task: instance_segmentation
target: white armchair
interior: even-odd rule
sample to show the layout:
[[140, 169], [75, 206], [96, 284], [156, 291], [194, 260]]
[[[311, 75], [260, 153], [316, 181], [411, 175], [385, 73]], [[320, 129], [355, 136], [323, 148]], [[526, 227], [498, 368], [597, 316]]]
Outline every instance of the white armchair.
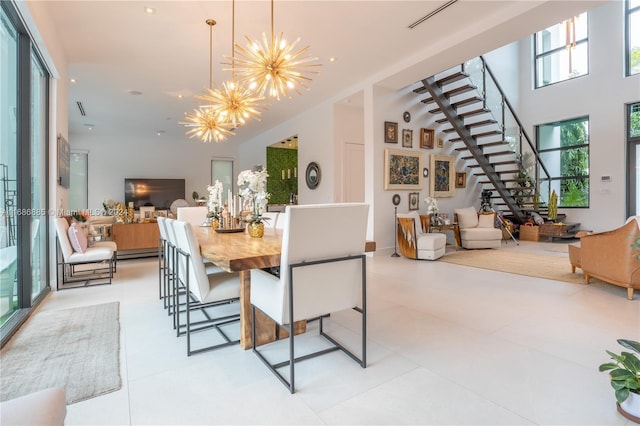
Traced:
[[469, 207], [460, 209], [454, 209], [454, 213], [459, 226], [461, 243], [463, 248], [469, 249], [490, 248], [501, 248], [501, 241], [503, 237], [501, 229], [495, 227], [496, 217], [496, 212], [477, 212], [474, 207]]
[[[340, 349], [365, 368], [366, 364], [366, 257], [364, 253], [368, 215], [368, 204], [328, 204], [319, 205], [287, 206], [284, 225], [279, 278], [262, 270], [251, 270], [251, 294], [252, 316], [257, 308], [289, 332], [289, 360], [278, 364], [271, 364], [255, 346], [255, 321], [252, 320], [253, 350], [256, 354], [291, 392], [295, 393], [295, 363], [335, 350]], [[362, 313], [362, 351], [360, 359], [323, 331], [323, 317], [329, 313], [353, 308]], [[294, 343], [295, 337], [291, 326], [295, 321], [318, 318], [320, 334], [332, 344], [330, 348], [295, 358]], [[277, 370], [289, 365], [289, 379]]]
[[[69, 224], [65, 218], [56, 218], [55, 221], [56, 232], [60, 250], [56, 250], [56, 273], [57, 289], [62, 285], [77, 283], [83, 283], [83, 285], [88, 285], [90, 281], [101, 280], [103, 284], [111, 284], [113, 276], [116, 253], [111, 245], [103, 245], [83, 248], [80, 252], [74, 249], [69, 238]], [[95, 268], [75, 269], [81, 265], [91, 265], [95, 265]], [[60, 278], [60, 268], [63, 272]], [[61, 253], [62, 259], [59, 258]]]

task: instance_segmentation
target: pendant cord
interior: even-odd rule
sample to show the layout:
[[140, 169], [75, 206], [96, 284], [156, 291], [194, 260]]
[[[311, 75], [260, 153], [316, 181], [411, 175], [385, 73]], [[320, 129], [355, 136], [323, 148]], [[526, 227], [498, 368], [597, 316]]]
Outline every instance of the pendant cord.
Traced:
[[232, 81], [236, 82], [235, 81], [236, 77], [235, 68], [235, 53], [234, 55], [235, 49], [235, 0], [232, 0], [232, 53], [231, 51], [232, 57]]
[[274, 41], [274, 0], [271, 0], [271, 44], [273, 47]]

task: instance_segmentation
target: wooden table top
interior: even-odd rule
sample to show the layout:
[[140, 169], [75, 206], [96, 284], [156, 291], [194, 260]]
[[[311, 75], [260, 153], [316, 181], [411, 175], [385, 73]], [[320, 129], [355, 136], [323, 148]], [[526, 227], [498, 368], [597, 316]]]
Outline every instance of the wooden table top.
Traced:
[[[233, 272], [279, 266], [280, 260], [283, 233], [281, 229], [266, 228], [262, 238], [253, 238], [247, 232], [233, 233], [219, 233], [210, 227], [194, 227], [194, 231], [200, 245], [201, 255], [226, 271]], [[365, 241], [365, 252], [373, 252], [376, 248], [375, 241]]]

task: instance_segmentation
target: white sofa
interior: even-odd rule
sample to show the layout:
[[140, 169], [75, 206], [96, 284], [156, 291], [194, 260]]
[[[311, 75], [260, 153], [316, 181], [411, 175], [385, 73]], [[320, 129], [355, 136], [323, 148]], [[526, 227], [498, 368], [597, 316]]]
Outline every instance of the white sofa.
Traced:
[[454, 213], [459, 226], [461, 243], [462, 247], [468, 249], [497, 248], [501, 248], [502, 233], [501, 229], [495, 227], [496, 216], [496, 212], [477, 212], [473, 206], [460, 209], [454, 209]]
[[65, 391], [61, 388], [50, 388], [2, 402], [0, 405], [0, 422], [3, 426], [26, 425], [51, 426], [60, 425], [64, 425], [65, 418], [67, 413]]

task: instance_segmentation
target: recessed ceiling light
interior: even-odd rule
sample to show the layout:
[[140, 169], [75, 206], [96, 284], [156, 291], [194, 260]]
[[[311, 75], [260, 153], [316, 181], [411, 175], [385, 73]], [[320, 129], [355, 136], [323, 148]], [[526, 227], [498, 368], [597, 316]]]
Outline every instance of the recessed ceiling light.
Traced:
[[176, 96], [180, 99], [184, 97], [183, 96], [182, 94], [178, 94], [178, 96]]
[[163, 134], [167, 132], [164, 130], [157, 130], [156, 132], [157, 136], [161, 136]]
[[336, 60], [336, 58], [334, 57], [330, 57], [329, 60], [331, 62], [335, 62]]
[[92, 124], [85, 124], [83, 125], [89, 129], [89, 130], [93, 130], [93, 127], [96, 125]]
[[144, 9], [147, 14], [154, 14], [156, 13], [156, 9], [151, 7], [145, 7], [145, 9]]
[[74, 78], [71, 78], [70, 81], [71, 83], [75, 83], [78, 81]]
[[134, 90], [129, 90], [129, 92], [128, 93], [132, 95], [141, 95], [144, 94], [140, 91]]

